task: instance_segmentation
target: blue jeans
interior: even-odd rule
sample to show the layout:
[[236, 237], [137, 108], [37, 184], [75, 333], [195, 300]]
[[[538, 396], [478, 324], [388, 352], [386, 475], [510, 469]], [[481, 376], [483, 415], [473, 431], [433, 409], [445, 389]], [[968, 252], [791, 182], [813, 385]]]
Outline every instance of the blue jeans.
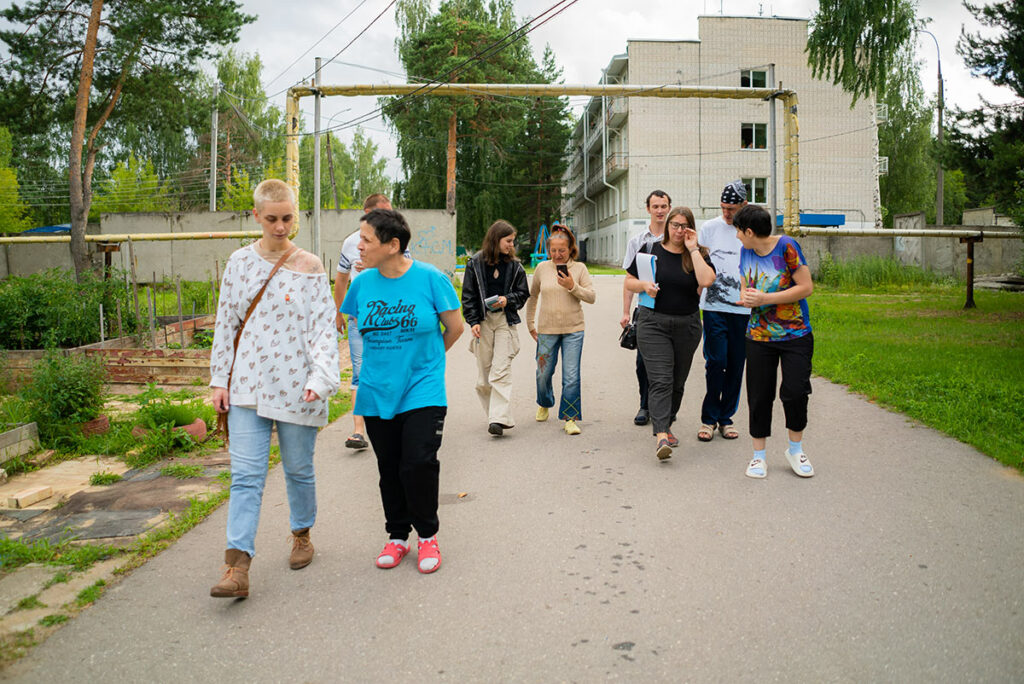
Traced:
[[705, 310], [703, 314], [703, 353], [705, 358], [706, 380], [706, 392], [701, 411], [701, 423], [708, 425], [731, 425], [739, 403], [746, 353], [746, 331], [749, 315]]
[[549, 408], [554, 406], [554, 394], [552, 386], [552, 380], [560, 348], [562, 357], [562, 389], [558, 415], [559, 420], [580, 419], [582, 415], [581, 404], [580, 369], [584, 330], [572, 333], [562, 334], [539, 334], [536, 355], [537, 363], [536, 380], [538, 405]]
[[356, 317], [347, 316], [348, 343], [351, 365], [351, 376], [350, 389], [358, 389], [361, 366], [363, 351], [363, 340], [361, 334], [358, 329]]
[[264, 485], [267, 477], [272, 427], [276, 421], [290, 512], [290, 528], [294, 531], [312, 527], [316, 516], [316, 502], [313, 457], [318, 428], [259, 417], [255, 409], [231, 405], [228, 415], [230, 439], [231, 481], [227, 528], [227, 548], [241, 550], [253, 556]]

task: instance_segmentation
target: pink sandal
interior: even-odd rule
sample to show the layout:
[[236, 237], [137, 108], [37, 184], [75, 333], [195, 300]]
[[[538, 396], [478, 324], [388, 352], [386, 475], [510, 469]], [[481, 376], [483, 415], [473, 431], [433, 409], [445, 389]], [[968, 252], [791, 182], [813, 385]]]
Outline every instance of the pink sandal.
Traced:
[[409, 547], [405, 546], [393, 541], [389, 541], [377, 558], [376, 563], [377, 567], [384, 569], [388, 569], [393, 568], [400, 564], [405, 555], [409, 553]]

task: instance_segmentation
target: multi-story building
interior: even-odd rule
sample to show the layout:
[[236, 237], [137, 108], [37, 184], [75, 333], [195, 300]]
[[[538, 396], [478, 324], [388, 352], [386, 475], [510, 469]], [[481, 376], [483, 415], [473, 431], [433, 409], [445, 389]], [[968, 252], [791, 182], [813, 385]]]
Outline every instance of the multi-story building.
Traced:
[[[569, 152], [571, 157], [564, 179], [565, 198], [561, 212], [586, 245], [588, 260], [620, 264], [628, 238], [648, 225], [645, 198], [651, 190], [660, 189], [670, 194], [673, 204], [690, 206], [699, 224], [720, 214], [719, 193], [727, 182], [741, 177], [748, 186], [748, 201], [770, 207], [771, 191], [769, 119], [771, 103], [759, 100], [682, 98], [598, 97], [590, 100], [575, 129]], [[868, 228], [875, 226], [878, 164], [876, 117], [873, 102], [861, 99], [851, 108], [851, 96], [838, 87], [813, 77], [806, 58], [808, 20], [786, 18], [700, 16], [697, 40], [628, 40], [626, 53], [614, 56], [601, 76], [607, 83], [662, 84], [769, 88], [772, 84], [796, 91], [799, 101], [799, 198], [801, 213], [831, 216], [818, 222]], [[783, 211], [783, 118], [779, 101], [776, 118], [777, 210]]]

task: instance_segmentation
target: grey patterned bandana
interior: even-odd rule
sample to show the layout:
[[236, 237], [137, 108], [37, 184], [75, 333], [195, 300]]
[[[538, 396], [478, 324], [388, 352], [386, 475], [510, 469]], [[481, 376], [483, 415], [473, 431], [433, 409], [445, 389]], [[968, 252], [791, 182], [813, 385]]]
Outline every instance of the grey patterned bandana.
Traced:
[[746, 201], [746, 189], [741, 180], [735, 180], [725, 186], [721, 196], [721, 203], [738, 205]]

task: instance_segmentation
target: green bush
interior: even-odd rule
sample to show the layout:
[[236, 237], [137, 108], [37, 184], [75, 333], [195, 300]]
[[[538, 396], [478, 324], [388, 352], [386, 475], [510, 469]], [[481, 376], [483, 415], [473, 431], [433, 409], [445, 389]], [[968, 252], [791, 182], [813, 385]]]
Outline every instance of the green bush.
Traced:
[[31, 383], [22, 388], [21, 397], [31, 403], [30, 415], [39, 425], [41, 436], [44, 440], [58, 432], [63, 432], [60, 428], [91, 420], [98, 416], [103, 407], [105, 398], [107, 373], [102, 359], [81, 354], [66, 354], [56, 350], [49, 350], [41, 360], [33, 366]]
[[151, 385], [137, 397], [141, 403], [141, 407], [136, 413], [136, 419], [139, 424], [150, 429], [155, 429], [163, 427], [178, 427], [191, 424], [198, 418], [203, 419], [209, 429], [216, 423], [216, 413], [212, 406], [208, 405], [200, 397], [178, 401], [174, 401], [165, 391]]
[[117, 334], [117, 305], [120, 301], [125, 334], [135, 330], [129, 293], [122, 277], [116, 276], [104, 281], [91, 273], [86, 273], [81, 283], [77, 282], [72, 272], [60, 269], [51, 270], [23, 277], [10, 277], [0, 282], [0, 349], [38, 349], [56, 347], [73, 347], [98, 342], [100, 338], [99, 305], [103, 305], [105, 324], [108, 337]]

